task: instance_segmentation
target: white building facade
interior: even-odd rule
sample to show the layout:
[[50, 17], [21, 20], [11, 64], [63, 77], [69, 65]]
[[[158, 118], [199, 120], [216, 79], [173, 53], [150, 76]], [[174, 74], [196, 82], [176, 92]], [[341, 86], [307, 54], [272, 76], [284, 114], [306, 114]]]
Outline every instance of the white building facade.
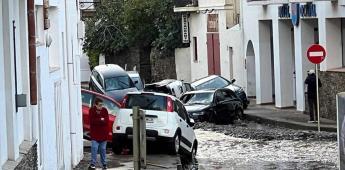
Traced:
[[[83, 27], [80, 21], [79, 2], [66, 0], [49, 0], [47, 8], [43, 7], [43, 1], [34, 0], [34, 10], [36, 47], [36, 62], [37, 96], [37, 104], [31, 100], [30, 75], [29, 49], [28, 12], [28, 4], [32, 0], [0, 0], [1, 15], [0, 20], [0, 96], [0, 141], [0, 169], [11, 169], [35, 166], [39, 169], [71, 169], [78, 164], [83, 157], [83, 139], [80, 85], [80, 56], [82, 52], [82, 33]], [[16, 109], [24, 97], [16, 97], [16, 94], [26, 94], [24, 104]], [[47, 13], [46, 18], [43, 13], [44, 9]], [[45, 23], [49, 28], [45, 29]]]
[[[315, 69], [315, 65], [310, 63], [307, 58], [307, 49], [313, 44], [319, 44], [325, 47], [327, 51], [327, 57], [324, 62], [320, 64], [320, 71], [327, 75], [328, 72], [343, 72], [345, 67], [345, 0], [330, 1], [304, 0], [284, 0], [280, 1], [270, 0], [248, 0], [243, 2], [244, 43], [244, 51], [246, 63], [247, 91], [249, 96], [256, 96], [256, 100], [257, 104], [274, 103], [277, 108], [294, 107], [299, 111], [305, 111], [306, 107], [305, 96], [305, 88], [304, 81], [307, 75], [307, 70]], [[296, 17], [296, 13], [300, 15], [296, 18], [297, 23], [293, 24], [291, 20], [292, 16]], [[334, 91], [339, 84], [334, 82], [322, 82], [325, 84], [333, 83]]]
[[215, 74], [220, 75], [228, 79], [236, 79], [236, 83], [242, 86], [245, 84], [244, 73], [243, 40], [243, 34], [241, 25], [240, 4], [240, 0], [191, 0], [189, 4], [179, 4], [179, 0], [176, 0], [174, 11], [182, 15], [186, 15], [188, 19], [189, 29], [188, 35], [189, 35], [187, 43], [190, 43], [190, 47], [186, 49], [176, 49], [175, 53], [177, 74], [178, 79], [182, 79], [188, 81], [192, 81], [210, 75]]

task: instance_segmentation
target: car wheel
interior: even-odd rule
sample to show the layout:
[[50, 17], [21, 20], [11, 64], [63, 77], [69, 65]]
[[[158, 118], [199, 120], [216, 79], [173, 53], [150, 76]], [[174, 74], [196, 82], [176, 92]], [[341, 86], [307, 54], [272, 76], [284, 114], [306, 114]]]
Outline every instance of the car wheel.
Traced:
[[195, 144], [192, 149], [191, 153], [190, 154], [190, 159], [192, 162], [196, 160], [197, 150], [197, 145]]
[[170, 143], [169, 152], [170, 154], [175, 155], [179, 153], [180, 149], [180, 137], [179, 133], [176, 133], [173, 138], [173, 139]]
[[240, 120], [244, 120], [245, 118], [245, 117], [244, 113], [242, 109], [238, 109], [237, 112], [237, 116]]
[[123, 152], [123, 147], [121, 142], [123, 141], [118, 140], [114, 140], [113, 138], [112, 143], [112, 149], [113, 153], [115, 153], [117, 155], [121, 154], [122, 150]]
[[248, 104], [243, 104], [243, 109], [247, 109], [248, 108]]
[[218, 122], [216, 115], [214, 113], [210, 113], [208, 120], [210, 123], [214, 123], [217, 124]]

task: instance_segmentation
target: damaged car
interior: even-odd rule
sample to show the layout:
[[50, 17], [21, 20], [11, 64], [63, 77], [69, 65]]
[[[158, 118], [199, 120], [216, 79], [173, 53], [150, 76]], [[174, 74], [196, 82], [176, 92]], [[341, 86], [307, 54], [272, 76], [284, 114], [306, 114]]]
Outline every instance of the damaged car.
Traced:
[[181, 97], [181, 101], [183, 102], [186, 109], [190, 117], [197, 121], [207, 121], [218, 124], [220, 123], [224, 123], [226, 124], [231, 123], [239, 118], [242, 119], [244, 118], [242, 102], [238, 97], [232, 90], [224, 88], [213, 90], [203, 90], [188, 92]]

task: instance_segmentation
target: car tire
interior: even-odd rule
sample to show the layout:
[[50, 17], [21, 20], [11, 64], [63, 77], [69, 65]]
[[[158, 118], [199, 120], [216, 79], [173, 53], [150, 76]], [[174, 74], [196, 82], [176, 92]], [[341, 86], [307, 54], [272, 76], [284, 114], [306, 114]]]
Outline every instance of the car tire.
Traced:
[[190, 161], [195, 161], [196, 159], [197, 149], [197, 145], [195, 142], [191, 152], [190, 153], [189, 157]]
[[218, 124], [219, 123], [217, 117], [214, 113], [211, 113], [208, 118], [208, 121], [211, 123]]
[[242, 109], [238, 109], [236, 113], [237, 113], [237, 117], [241, 120], [244, 120], [245, 118], [245, 117], [244, 113]]
[[170, 141], [169, 146], [169, 154], [174, 155], [178, 154], [180, 151], [180, 144], [181, 140], [180, 135], [177, 131], [174, 136], [172, 141]]
[[243, 104], [243, 109], [247, 109], [248, 108], [248, 104]]
[[112, 143], [112, 149], [113, 153], [117, 154], [115, 155], [120, 155], [122, 153], [123, 149], [122, 141], [118, 140], [114, 140], [113, 138]]

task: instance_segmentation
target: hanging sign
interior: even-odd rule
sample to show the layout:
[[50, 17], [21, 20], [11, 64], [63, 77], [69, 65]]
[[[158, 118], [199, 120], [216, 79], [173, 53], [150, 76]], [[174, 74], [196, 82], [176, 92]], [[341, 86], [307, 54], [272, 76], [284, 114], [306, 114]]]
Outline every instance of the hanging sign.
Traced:
[[183, 43], [187, 43], [191, 42], [189, 40], [189, 26], [187, 14], [182, 14], [182, 41]]
[[291, 3], [291, 20], [293, 24], [293, 25], [297, 27], [299, 25], [300, 13], [299, 5], [300, 7], [299, 3]]

